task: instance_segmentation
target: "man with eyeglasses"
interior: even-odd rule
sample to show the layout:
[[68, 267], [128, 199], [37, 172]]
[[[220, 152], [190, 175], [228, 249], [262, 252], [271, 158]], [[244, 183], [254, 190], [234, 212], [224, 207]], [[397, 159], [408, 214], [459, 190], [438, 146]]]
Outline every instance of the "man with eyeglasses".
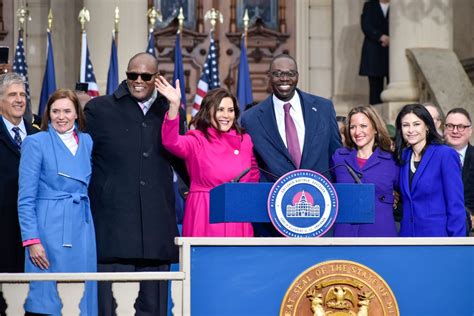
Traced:
[[[331, 101], [318, 96], [309, 94], [297, 89], [298, 75], [297, 63], [291, 56], [283, 54], [277, 56], [272, 60], [268, 73], [268, 77], [273, 93], [265, 100], [243, 113], [242, 124], [252, 138], [259, 167], [263, 170], [259, 179], [263, 182], [273, 182], [286, 173], [298, 169], [308, 169], [323, 173], [328, 177], [329, 162], [336, 149], [341, 146], [341, 140], [336, 119], [334, 107]], [[269, 224], [254, 225], [256, 236], [282, 236]]]
[[[174, 239], [178, 234], [176, 219], [172, 166], [184, 176], [185, 172], [184, 163], [171, 156], [164, 148], [161, 141], [161, 125], [169, 106], [167, 100], [155, 90], [154, 80], [159, 68], [155, 57], [147, 53], [139, 53], [130, 59], [126, 73], [127, 79], [123, 81], [112, 95], [97, 97], [88, 102], [85, 108], [86, 120], [86, 131], [90, 133], [94, 142], [92, 155], [93, 167], [89, 191], [91, 206], [96, 232], [98, 263], [98, 272], [127, 272], [168, 271], [170, 264], [178, 261], [178, 250], [174, 243]], [[139, 295], [135, 303], [136, 315], [167, 315], [167, 305], [168, 281], [159, 282], [141, 282]], [[99, 282], [99, 315], [115, 315], [116, 303], [113, 301], [110, 282]], [[181, 129], [184, 133], [184, 124], [181, 120]]]
[[468, 223], [471, 231], [474, 221], [474, 147], [468, 142], [472, 134], [472, 124], [470, 114], [463, 108], [452, 108], [447, 114], [445, 122], [444, 136], [447, 144], [454, 148], [459, 153], [462, 165], [462, 178], [464, 186], [464, 194], [465, 206], [469, 213], [471, 221]]

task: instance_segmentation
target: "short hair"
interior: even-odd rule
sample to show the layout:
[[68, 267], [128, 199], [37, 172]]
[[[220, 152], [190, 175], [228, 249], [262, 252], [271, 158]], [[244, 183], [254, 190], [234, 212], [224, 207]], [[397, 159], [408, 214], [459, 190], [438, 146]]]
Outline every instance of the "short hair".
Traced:
[[270, 71], [273, 64], [276, 60], [285, 58], [291, 60], [295, 65], [296, 70], [298, 70], [298, 68], [296, 60], [291, 56], [287, 54], [279, 54], [272, 59], [270, 63], [269, 69]]
[[445, 117], [444, 113], [440, 107], [431, 102], [426, 102], [421, 104], [426, 108], [427, 107], [431, 107], [435, 108], [438, 112], [442, 127], [445, 120]]
[[85, 127], [85, 117], [84, 113], [77, 96], [72, 90], [68, 89], [59, 89], [52, 93], [47, 103], [45, 111], [42, 118], [41, 125], [41, 130], [45, 131], [48, 130], [48, 125], [50, 122], [50, 113], [52, 105], [55, 101], [62, 99], [66, 99], [70, 100], [73, 104], [77, 114], [77, 120], [76, 118], [77, 128], [78, 131], [82, 131]]
[[447, 113], [446, 118], [451, 114], [455, 114], [456, 113], [464, 115], [468, 120], [471, 125], [472, 123], [471, 118], [469, 112], [463, 108], [453, 108]]
[[351, 109], [348, 115], [347, 114], [346, 124], [344, 132], [345, 140], [345, 146], [349, 148], [356, 148], [356, 145], [353, 141], [350, 134], [350, 121], [353, 115], [360, 113], [364, 115], [368, 118], [372, 125], [375, 131], [374, 144], [372, 150], [375, 150], [378, 146], [382, 151], [392, 152], [391, 147], [391, 140], [385, 123], [378, 113], [377, 113], [373, 107], [369, 105], [370, 106], [357, 106]]
[[157, 71], [158, 69], [158, 62], [157, 58], [153, 55], [147, 52], [141, 52], [136, 54], [135, 54], [129, 61], [127, 65], [127, 71], [130, 67], [130, 64], [136, 59], [140, 57], [142, 57], [146, 56], [150, 58], [150, 60], [152, 60], [154, 61], [154, 65]]
[[8, 87], [14, 84], [22, 84], [24, 85], [26, 91], [25, 82], [22, 76], [16, 73], [12, 72], [10, 72], [0, 75], [0, 99], [3, 99], [5, 91]]
[[401, 158], [403, 150], [408, 147], [406, 143], [403, 138], [402, 131], [401, 121], [405, 115], [412, 113], [422, 120], [428, 128], [425, 147], [422, 151], [423, 155], [426, 146], [433, 143], [437, 144], [441, 144], [442, 140], [435, 127], [434, 122], [430, 114], [423, 104], [415, 103], [413, 104], [408, 104], [403, 107], [397, 116], [396, 120], [396, 124], [395, 155], [399, 163], [404, 163]]
[[190, 127], [193, 126], [198, 130], [202, 132], [208, 138], [208, 128], [212, 126], [212, 116], [216, 121], [216, 115], [217, 109], [223, 99], [227, 97], [232, 100], [235, 116], [232, 128], [234, 128], [238, 134], [243, 134], [244, 131], [242, 127], [239, 125], [238, 120], [240, 116], [240, 109], [238, 105], [237, 101], [234, 95], [225, 88], [215, 88], [217, 89], [210, 90], [205, 96], [202, 101], [200, 109], [196, 115], [189, 124]]

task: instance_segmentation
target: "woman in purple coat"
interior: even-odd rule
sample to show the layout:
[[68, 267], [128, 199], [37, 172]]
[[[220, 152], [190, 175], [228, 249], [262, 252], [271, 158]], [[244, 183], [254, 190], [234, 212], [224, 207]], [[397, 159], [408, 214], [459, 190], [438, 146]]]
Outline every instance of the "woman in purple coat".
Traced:
[[338, 149], [333, 156], [332, 161], [336, 183], [350, 183], [355, 182], [343, 164], [347, 165], [358, 173], [363, 183], [375, 183], [375, 222], [371, 224], [336, 224], [334, 230], [334, 237], [397, 237], [397, 232], [393, 213], [394, 195], [398, 182], [399, 169], [392, 154], [390, 137], [383, 121], [371, 106], [360, 106], [352, 109], [347, 116], [347, 122], [345, 130], [345, 147]]

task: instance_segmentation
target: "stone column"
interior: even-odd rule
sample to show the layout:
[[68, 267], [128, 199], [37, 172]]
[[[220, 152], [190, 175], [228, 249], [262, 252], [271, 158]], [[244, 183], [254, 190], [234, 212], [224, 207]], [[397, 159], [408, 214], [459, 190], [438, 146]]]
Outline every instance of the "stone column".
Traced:
[[148, 32], [146, 12], [147, 12], [147, 1], [139, 0], [126, 0], [116, 1], [108, 0], [104, 1], [90, 0], [84, 0], [84, 5], [90, 12], [91, 21], [87, 23], [86, 28], [91, 59], [99, 88], [101, 94], [105, 94], [110, 55], [110, 51], [112, 36], [112, 32], [114, 28], [114, 10], [117, 5], [120, 11], [120, 18], [118, 42], [119, 82], [125, 79], [125, 73], [128, 61], [133, 55], [146, 50]]
[[364, 37], [361, 27], [360, 19], [365, 0], [353, 0], [349, 1], [343, 0], [333, 0], [333, 57], [334, 61], [332, 70], [334, 80], [333, 95], [332, 99], [336, 108], [337, 114], [346, 116], [351, 107], [361, 104], [368, 104], [368, 82], [367, 77], [359, 76], [359, 70], [362, 45]]
[[390, 83], [387, 88], [382, 94], [382, 100], [385, 102], [381, 108], [382, 115], [389, 122], [393, 122], [402, 106], [409, 103], [418, 102], [419, 98], [419, 93], [413, 69], [406, 55], [405, 49], [419, 47], [431, 47], [452, 49], [453, 45], [453, 7], [452, 0], [441, 0], [437, 1], [425, 0], [390, 0]]

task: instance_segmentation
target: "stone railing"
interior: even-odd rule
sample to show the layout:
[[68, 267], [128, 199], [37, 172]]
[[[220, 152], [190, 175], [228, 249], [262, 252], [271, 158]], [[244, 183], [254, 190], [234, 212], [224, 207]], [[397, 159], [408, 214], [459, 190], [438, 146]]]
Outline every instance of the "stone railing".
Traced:
[[[108, 281], [112, 282], [112, 292], [117, 303], [116, 316], [125, 316], [134, 315], [135, 311], [133, 306], [138, 295], [140, 281], [146, 281], [169, 280], [171, 284], [178, 283], [178, 287], [182, 287], [182, 283], [185, 278], [185, 272], [135, 272], [131, 273], [40, 273], [0, 274], [0, 287], [7, 305], [7, 310], [6, 315], [24, 315], [23, 305], [28, 292], [28, 283], [31, 281], [57, 281], [58, 292], [63, 304], [62, 315], [80, 315], [79, 303], [83, 295], [84, 289], [84, 281]], [[175, 305], [181, 306], [182, 302], [174, 300]], [[178, 312], [173, 314], [182, 314]], [[178, 292], [178, 297], [181, 297]]]

